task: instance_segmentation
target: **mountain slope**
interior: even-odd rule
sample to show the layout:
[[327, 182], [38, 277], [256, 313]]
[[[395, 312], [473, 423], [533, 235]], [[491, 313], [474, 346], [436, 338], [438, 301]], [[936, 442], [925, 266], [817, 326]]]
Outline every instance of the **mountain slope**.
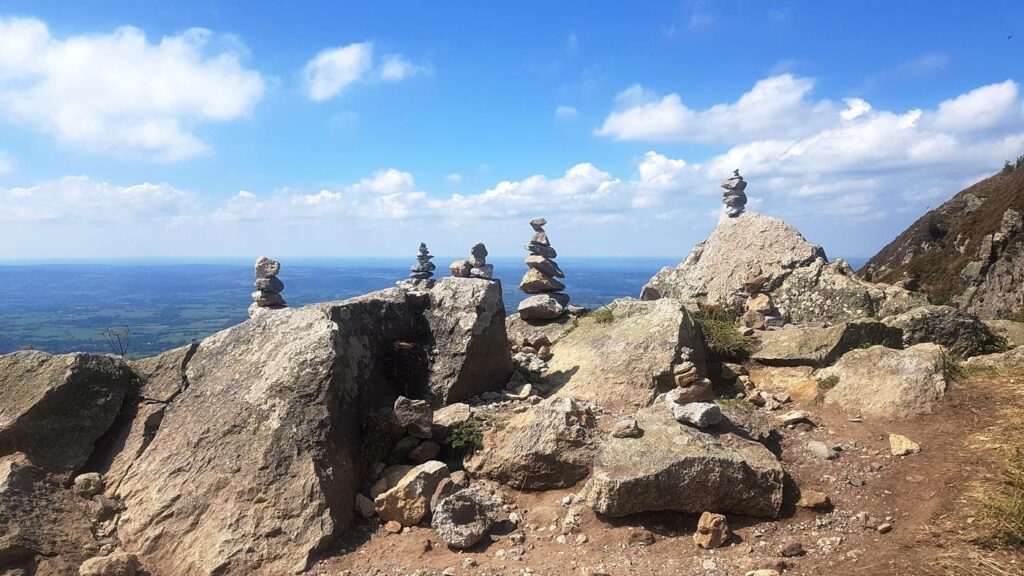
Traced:
[[859, 273], [868, 280], [891, 283], [912, 280], [935, 301], [957, 303], [963, 308], [984, 318], [1006, 317], [1024, 305], [1024, 227], [1020, 221], [1024, 210], [1024, 156], [1013, 169], [1006, 169], [965, 189], [937, 208], [924, 215], [868, 261]]

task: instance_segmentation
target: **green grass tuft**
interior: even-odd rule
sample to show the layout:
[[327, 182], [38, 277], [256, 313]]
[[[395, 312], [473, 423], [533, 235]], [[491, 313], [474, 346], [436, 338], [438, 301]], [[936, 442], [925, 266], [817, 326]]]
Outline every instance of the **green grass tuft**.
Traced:
[[480, 420], [475, 418], [471, 418], [453, 427], [447, 439], [447, 443], [454, 451], [465, 454], [471, 454], [483, 448], [483, 432]]
[[745, 346], [746, 340], [739, 334], [739, 325], [736, 319], [728, 310], [721, 306], [711, 305], [701, 305], [693, 318], [704, 334], [705, 345], [708, 351], [712, 356], [725, 359], [741, 358], [746, 351]]

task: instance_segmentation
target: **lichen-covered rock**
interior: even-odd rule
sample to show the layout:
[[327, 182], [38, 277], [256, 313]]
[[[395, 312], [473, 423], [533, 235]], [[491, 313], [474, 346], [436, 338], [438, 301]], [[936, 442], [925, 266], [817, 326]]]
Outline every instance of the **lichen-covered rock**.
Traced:
[[1024, 346], [1024, 322], [1020, 322], [1011, 320], [986, 320], [984, 322], [995, 335], [1003, 339], [1008, 347]]
[[415, 438], [432, 438], [433, 411], [429, 403], [423, 400], [414, 400], [400, 395], [393, 407], [395, 419], [399, 427]]
[[73, 354], [53, 355], [37, 351], [22, 351], [0, 356], [0, 456], [17, 452], [25, 454], [34, 465], [49, 473], [69, 475], [81, 468], [92, 455], [96, 441], [107, 432], [117, 416], [133, 382], [133, 376], [126, 363], [119, 358], [78, 353]]
[[893, 348], [902, 348], [901, 334], [900, 330], [877, 321], [867, 320], [860, 320], [843, 323], [825, 328], [815, 327], [793, 327], [788, 329], [766, 332], [759, 335], [760, 344], [758, 350], [752, 354], [752, 359], [761, 364], [771, 366], [804, 366], [821, 367], [831, 365], [848, 351], [874, 345], [881, 345]]
[[903, 344], [907, 346], [929, 342], [942, 345], [954, 356], [965, 357], [997, 352], [1002, 348], [1002, 343], [986, 324], [975, 317], [948, 306], [927, 305], [915, 308], [909, 311], [882, 319], [885, 324], [901, 329], [903, 333]]
[[[699, 301], [739, 309], [747, 297], [745, 286], [752, 273], [757, 276], [761, 291], [768, 295], [776, 308], [784, 311], [793, 322], [827, 321], [838, 322], [877, 316], [887, 306], [903, 310], [913, 302], [917, 305], [926, 304], [924, 297], [899, 288], [878, 286], [857, 278], [845, 261], [828, 262], [824, 250], [819, 246], [810, 243], [793, 227], [779, 219], [749, 211], [732, 218], [722, 218], [708, 239], [696, 246], [683, 262], [674, 268], [664, 268], [643, 287], [641, 299], [674, 298]], [[753, 317], [748, 324], [757, 324]]]
[[894, 419], [907, 418], [914, 415], [931, 413], [935, 405], [944, 395], [946, 389], [945, 356], [941, 346], [926, 343], [915, 345], [903, 350], [895, 350], [880, 346], [850, 351], [831, 367], [818, 371], [814, 377], [828, 389], [824, 403], [835, 405], [849, 412]]
[[712, 435], [677, 423], [665, 407], [657, 405], [638, 412], [637, 419], [644, 432], [640, 438], [607, 438], [600, 445], [594, 463], [593, 473], [584, 491], [586, 500], [596, 512], [610, 516], [622, 516], [643, 512], [667, 510], [695, 513], [712, 510], [728, 513], [774, 518], [779, 514], [783, 493], [783, 469], [772, 453], [762, 445], [730, 433]]
[[1005, 352], [989, 354], [969, 358], [963, 362], [966, 368], [974, 370], [1003, 370], [1013, 368], [1024, 365], [1024, 346], [1018, 346]]
[[494, 432], [485, 439], [485, 448], [475, 453], [466, 463], [467, 469], [474, 473], [520, 489], [531, 490], [545, 490], [571, 486], [585, 477], [590, 471], [594, 448], [593, 441], [594, 416], [569, 398], [550, 398], [510, 419], [503, 430]]
[[493, 525], [500, 502], [483, 488], [471, 487], [459, 490], [439, 500], [434, 510], [431, 525], [442, 541], [454, 548], [460, 549], [469, 548], [485, 537]]
[[703, 340], [692, 318], [682, 302], [667, 298], [648, 302], [632, 299], [619, 299], [607, 307], [609, 317], [602, 318], [591, 315], [581, 318], [577, 327], [552, 346], [553, 355], [542, 383], [555, 391], [556, 395], [614, 407], [633, 408], [634, 404], [649, 405], [660, 390], [674, 388], [675, 367], [685, 362], [693, 363], [702, 377], [707, 373]]

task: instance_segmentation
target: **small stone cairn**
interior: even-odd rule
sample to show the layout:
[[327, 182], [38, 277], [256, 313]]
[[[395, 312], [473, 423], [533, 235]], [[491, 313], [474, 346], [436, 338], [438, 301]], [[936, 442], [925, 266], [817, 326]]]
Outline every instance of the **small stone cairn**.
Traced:
[[458, 260], [452, 263], [449, 268], [452, 276], [456, 277], [489, 279], [493, 279], [493, 265], [486, 263], [486, 258], [488, 251], [483, 243], [477, 243], [470, 249], [470, 258], [463, 260]]
[[739, 173], [738, 169], [733, 171], [733, 176], [721, 183], [721, 187], [724, 189], [723, 196], [723, 201], [726, 215], [730, 217], [735, 217], [742, 213], [747, 202], [747, 198], [745, 191], [747, 184]]
[[411, 268], [410, 279], [415, 280], [428, 280], [433, 276], [433, 272], [436, 268], [436, 265], [430, 261], [434, 256], [430, 254], [428, 249], [425, 243], [420, 243], [416, 258], [419, 263]]
[[286, 307], [286, 303], [281, 294], [284, 288], [284, 284], [277, 276], [280, 270], [280, 262], [264, 256], [255, 261], [255, 290], [252, 294], [253, 303], [250, 307], [250, 316], [258, 308], [280, 309]]
[[785, 322], [785, 314], [777, 309], [771, 297], [766, 290], [768, 279], [763, 273], [760, 266], [747, 273], [743, 281], [743, 291], [748, 295], [744, 304], [744, 312], [740, 319], [742, 327], [758, 330], [764, 330], [770, 327], [781, 327]]
[[519, 304], [518, 311], [523, 320], [552, 320], [558, 318], [566, 311], [570, 298], [563, 292], [565, 285], [555, 278], [565, 278], [564, 274], [553, 258], [557, 258], [557, 252], [550, 245], [550, 241], [543, 227], [548, 222], [543, 218], [536, 218], [529, 221], [534, 233], [529, 243], [524, 246], [530, 254], [524, 259], [529, 268], [522, 280], [519, 287], [523, 292], [534, 295], [525, 299]]

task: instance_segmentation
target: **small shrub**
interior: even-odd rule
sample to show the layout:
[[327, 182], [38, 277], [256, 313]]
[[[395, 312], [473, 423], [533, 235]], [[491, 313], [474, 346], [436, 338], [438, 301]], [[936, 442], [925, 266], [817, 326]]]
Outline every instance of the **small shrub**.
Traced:
[[449, 446], [458, 453], [467, 454], [471, 454], [483, 448], [483, 433], [480, 421], [475, 418], [471, 418], [452, 428], [447, 440]]
[[731, 313], [725, 307], [714, 305], [701, 305], [693, 318], [703, 332], [706, 348], [711, 355], [720, 358], [736, 358], [741, 356], [745, 351], [744, 347], [745, 341], [739, 332], [739, 324]]
[[824, 390], [830, 390], [834, 388], [839, 383], [840, 379], [838, 375], [833, 374], [823, 378], [817, 380], [819, 389]]
[[602, 306], [589, 312], [588, 316], [594, 319], [594, 321], [600, 324], [607, 324], [614, 321], [614, 312], [612, 307], [608, 306]]
[[941, 369], [946, 378], [951, 380], [965, 378], [968, 374], [968, 372], [962, 364], [954, 357], [943, 351], [941, 362]]
[[1009, 174], [1013, 172], [1015, 168], [1015, 165], [1009, 161], [1005, 161], [1002, 169], [1002, 173], [1005, 174]]

